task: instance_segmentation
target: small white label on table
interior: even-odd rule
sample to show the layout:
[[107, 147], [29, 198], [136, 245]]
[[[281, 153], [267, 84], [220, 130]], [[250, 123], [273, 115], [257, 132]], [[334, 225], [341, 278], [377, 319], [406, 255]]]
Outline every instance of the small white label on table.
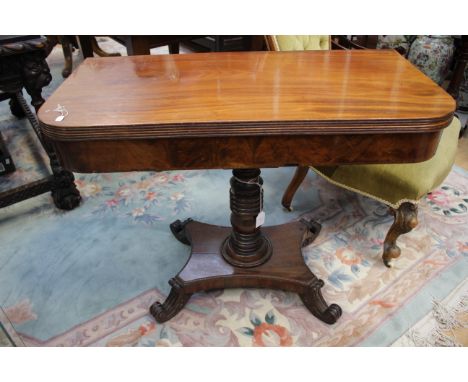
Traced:
[[264, 224], [265, 220], [265, 213], [266, 212], [262, 211], [257, 215], [256, 220], [256, 228], [257, 228]]

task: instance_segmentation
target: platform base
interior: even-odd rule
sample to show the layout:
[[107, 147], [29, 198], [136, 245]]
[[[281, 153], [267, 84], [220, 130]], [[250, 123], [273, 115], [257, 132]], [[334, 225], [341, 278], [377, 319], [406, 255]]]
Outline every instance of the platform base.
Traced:
[[231, 232], [232, 228], [210, 225], [194, 221], [190, 219], [184, 222], [177, 221], [171, 224], [171, 229], [178, 240], [185, 244], [191, 245], [192, 251], [190, 258], [178, 275], [170, 280], [171, 291], [164, 303], [155, 302], [150, 308], [150, 312], [158, 322], [165, 322], [181, 311], [193, 293], [210, 290], [230, 288], [264, 288], [277, 289], [297, 293], [309, 311], [319, 319], [326, 323], [331, 324], [335, 323], [342, 313], [341, 308], [335, 304], [328, 305], [323, 298], [320, 290], [325, 283], [316, 277], [304, 263], [301, 248], [311, 243], [320, 232], [320, 225], [313, 221], [302, 220], [276, 226], [262, 228], [263, 233], [270, 241], [274, 250], [268, 261], [258, 266], [247, 268], [234, 266], [225, 261], [221, 253], [222, 244]]

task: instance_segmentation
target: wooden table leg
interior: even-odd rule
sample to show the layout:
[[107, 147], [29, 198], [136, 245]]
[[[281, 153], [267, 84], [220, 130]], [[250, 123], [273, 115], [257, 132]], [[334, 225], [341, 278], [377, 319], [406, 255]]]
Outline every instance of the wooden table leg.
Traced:
[[73, 68], [73, 54], [72, 56], [73, 48], [72, 43], [69, 36], [58, 36], [59, 43], [61, 44], [65, 62], [64, 68], [62, 71], [62, 76], [63, 78], [67, 78], [71, 73]]
[[164, 322], [175, 316], [186, 304], [193, 293], [216, 289], [245, 287], [278, 289], [298, 293], [304, 304], [311, 313], [321, 320], [329, 324], [334, 324], [341, 315], [341, 308], [335, 304], [328, 305], [323, 298], [320, 290], [325, 283], [316, 277], [305, 264], [302, 255], [301, 248], [311, 243], [320, 232], [320, 225], [313, 221], [302, 220], [264, 228], [256, 227], [256, 218], [261, 209], [263, 194], [261, 186], [262, 182], [259, 169], [233, 170], [230, 193], [231, 217], [232, 228], [205, 224], [188, 219], [184, 222], [177, 221], [171, 224], [171, 229], [177, 239], [183, 243], [191, 246], [192, 251], [189, 260], [179, 274], [168, 282], [172, 287], [169, 295], [164, 303], [155, 302], [149, 310], [158, 322]]
[[283, 207], [292, 212], [291, 204], [294, 196], [299, 187], [302, 183], [308, 173], [309, 167], [305, 166], [298, 166], [293, 177], [284, 194], [283, 195], [281, 203], [282, 203]]
[[83, 58], [94, 57], [92, 46], [92, 40], [95, 36], [85, 35], [79, 35], [81, 36], [77, 36], [78, 43], [81, 50], [81, 52], [83, 56]]
[[126, 44], [127, 53], [129, 56], [134, 55], [149, 55], [150, 53], [150, 47], [149, 43], [148, 38], [147, 36], [143, 36], [135, 35], [136, 36], [131, 36], [129, 40], [127, 46]]
[[179, 54], [179, 42], [175, 42], [168, 45], [169, 49], [169, 53], [172, 54]]
[[47, 191], [46, 188], [49, 184], [54, 203], [56, 207], [65, 210], [71, 210], [78, 206], [81, 200], [81, 196], [74, 182], [74, 177], [73, 172], [63, 169], [52, 146], [46, 137], [42, 134], [35, 114], [32, 113], [28, 105], [21, 92], [19, 92], [14, 96], [30, 123], [34, 131], [44, 150], [48, 155], [53, 176], [51, 180], [48, 178], [38, 183], [34, 183], [27, 189], [20, 187], [13, 191], [16, 195], [8, 195], [8, 200], [3, 202], [3, 206], [6, 206]]

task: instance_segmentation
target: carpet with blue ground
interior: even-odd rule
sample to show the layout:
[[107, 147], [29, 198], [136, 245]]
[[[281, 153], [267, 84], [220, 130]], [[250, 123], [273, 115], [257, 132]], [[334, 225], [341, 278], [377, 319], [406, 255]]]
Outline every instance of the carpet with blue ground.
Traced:
[[[83, 200], [77, 209], [67, 212], [56, 209], [48, 193], [0, 210], [0, 306], [4, 313], [2, 323], [7, 320], [22, 343], [31, 346], [333, 346], [369, 345], [387, 346], [392, 344], [431, 311], [433, 298], [443, 299], [468, 277], [468, 172], [455, 166], [444, 184], [420, 202], [419, 227], [399, 239], [402, 255], [390, 270], [381, 261], [382, 243], [393, 219], [384, 204], [336, 187], [311, 172], [296, 194], [293, 213], [284, 211], [280, 205], [281, 196], [292, 176], [294, 168], [263, 169], [266, 225], [278, 224], [307, 216], [322, 223], [322, 230], [316, 241], [303, 249], [304, 260], [314, 273], [327, 282], [322, 292], [327, 301], [337, 303], [343, 308], [343, 315], [335, 325], [329, 326], [313, 317], [295, 294], [271, 290], [235, 289], [196, 294], [180, 314], [164, 324], [157, 324], [147, 312], [151, 303], [166, 296], [169, 291], [167, 281], [177, 273], [189, 257], [189, 248], [174, 240], [169, 229], [171, 221], [190, 217], [213, 224], [229, 225], [228, 199], [230, 171], [215, 170], [97, 174], [74, 174]], [[0, 103], [0, 127], [18, 171], [0, 178], [0, 192], [48, 174], [47, 162], [26, 120], [18, 120], [9, 113], [8, 104]], [[54, 80], [44, 92], [47, 97], [61, 82], [61, 62], [55, 52], [49, 60]]]

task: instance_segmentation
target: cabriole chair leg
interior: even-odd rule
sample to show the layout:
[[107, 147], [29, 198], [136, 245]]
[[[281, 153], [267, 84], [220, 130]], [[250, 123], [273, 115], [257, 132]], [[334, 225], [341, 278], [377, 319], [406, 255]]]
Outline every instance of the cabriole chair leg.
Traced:
[[391, 209], [394, 215], [395, 219], [386, 236], [384, 243], [384, 249], [382, 258], [384, 263], [387, 267], [391, 266], [390, 262], [391, 260], [400, 256], [401, 252], [400, 248], [397, 246], [396, 241], [400, 235], [407, 233], [416, 227], [418, 223], [417, 216], [417, 205], [409, 202], [406, 202], [401, 204], [398, 209]]
[[298, 166], [294, 175], [284, 194], [282, 199], [282, 203], [283, 207], [290, 211], [291, 211], [291, 203], [294, 196], [297, 190], [301, 184], [308, 173], [309, 167]]

